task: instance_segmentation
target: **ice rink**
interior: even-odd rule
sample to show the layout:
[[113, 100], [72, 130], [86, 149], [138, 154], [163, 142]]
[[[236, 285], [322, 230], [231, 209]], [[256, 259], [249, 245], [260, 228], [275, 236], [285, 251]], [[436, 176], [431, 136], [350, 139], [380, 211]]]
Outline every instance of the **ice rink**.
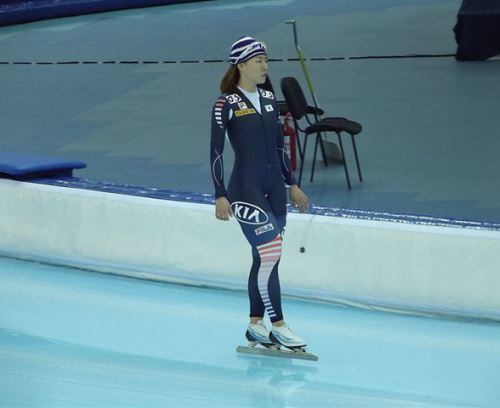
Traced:
[[[435, 224], [486, 226], [491, 232], [500, 231], [500, 146], [498, 112], [499, 59], [468, 63], [456, 62], [453, 31], [460, 0], [218, 0], [178, 5], [127, 10], [42, 21], [0, 28], [0, 121], [3, 127], [0, 150], [83, 160], [89, 167], [76, 173], [82, 185], [100, 183], [123, 199], [131, 190], [160, 200], [159, 190], [212, 196], [209, 156], [211, 108], [217, 98], [230, 44], [242, 35], [251, 35], [269, 44], [269, 73], [280, 100], [280, 78], [294, 76], [306, 87], [287, 20], [296, 19], [302, 45], [321, 104], [328, 116], [346, 116], [363, 124], [358, 143], [364, 179], [348, 191], [341, 165], [317, 163], [314, 182], [309, 181], [313, 150], [309, 144], [302, 187], [314, 205], [381, 219], [380, 215]], [[179, 285], [33, 262], [0, 256], [0, 408], [34, 407], [199, 408], [252, 407], [343, 408], [447, 407], [498, 408], [500, 404], [500, 324], [487, 320], [458, 320], [350, 307], [297, 298], [284, 297], [285, 318], [296, 333], [308, 341], [308, 350], [320, 356], [317, 362], [238, 355], [235, 348], [243, 343], [248, 317], [248, 300], [245, 291]], [[482, 300], [487, 298], [467, 284], [473, 280], [497, 299], [499, 278], [483, 279], [484, 257], [463, 273], [457, 273], [456, 264], [479, 254], [475, 249], [451, 257], [443, 268], [428, 257], [430, 243], [414, 244], [409, 254], [430, 263], [417, 272], [399, 265], [392, 272], [368, 256], [352, 237], [341, 243], [371, 267], [359, 269], [370, 277], [352, 284], [352, 293], [384, 286], [380, 277], [410, 275], [405, 293], [419, 290], [412, 283], [422, 278], [427, 291], [460, 288]], [[0, 252], [9, 250], [9, 238], [18, 237], [25, 257], [35, 250], [23, 236], [32, 230], [41, 234], [43, 244], [56, 222], [47, 209], [82, 209], [66, 223], [82, 234], [52, 234], [77, 249], [54, 258], [94, 260], [85, 249], [95, 244], [106, 262], [99, 240], [126, 254], [136, 248], [118, 245], [109, 238], [115, 212], [97, 222], [83, 202], [55, 208], [48, 205], [25, 212], [40, 217], [22, 229], [23, 217], [4, 210], [0, 233], [6, 243]], [[116, 224], [115, 237], [127, 222], [151, 235], [129, 233], [130, 237], [154, 241], [154, 236], [176, 236], [164, 225], [142, 222], [138, 217]], [[344, 270], [337, 269], [342, 246], [332, 241], [331, 266], [321, 271], [337, 283]], [[186, 228], [192, 239], [192, 256], [201, 258], [199, 235]], [[229, 145], [224, 153], [227, 173], [231, 170], [233, 157]], [[451, 236], [441, 252], [457, 248]], [[441, 275], [453, 276], [446, 284], [434, 285]], [[489, 241], [474, 240], [497, 255]], [[96, 227], [96, 241], [82, 233]], [[303, 273], [315, 273], [314, 259]], [[0, 203], [8, 203], [13, 194], [3, 194]], [[235, 240], [230, 252], [246, 244]], [[247, 272], [234, 277], [245, 284]], [[394, 259], [383, 250], [378, 259]], [[354, 165], [349, 144], [347, 162]], [[221, 255], [223, 266], [234, 267]], [[81, 223], [70, 224], [83, 213]], [[13, 202], [11, 210], [26, 203]], [[164, 245], [154, 255], [164, 255]], [[185, 274], [196, 275], [196, 267]]]
[[498, 381], [500, 377], [500, 327], [495, 325], [366, 311], [288, 298], [284, 300], [285, 315], [294, 330], [309, 341], [309, 350], [320, 355], [317, 362], [236, 355], [235, 347], [243, 343], [247, 320], [247, 299], [244, 293], [171, 285], [15, 260], [0, 258], [0, 403], [2, 407], [38, 406], [43, 407], [313, 407], [497, 407], [500, 396]]

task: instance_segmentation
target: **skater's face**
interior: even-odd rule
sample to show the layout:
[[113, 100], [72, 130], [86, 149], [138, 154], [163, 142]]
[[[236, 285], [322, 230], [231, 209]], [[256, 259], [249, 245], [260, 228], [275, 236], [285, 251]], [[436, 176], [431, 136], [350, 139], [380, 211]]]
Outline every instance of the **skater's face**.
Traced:
[[263, 55], [259, 55], [253, 58], [252, 58], [245, 62], [238, 65], [240, 70], [240, 75], [244, 77], [246, 81], [247, 81], [255, 85], [263, 84], [266, 80], [268, 69], [267, 57]]

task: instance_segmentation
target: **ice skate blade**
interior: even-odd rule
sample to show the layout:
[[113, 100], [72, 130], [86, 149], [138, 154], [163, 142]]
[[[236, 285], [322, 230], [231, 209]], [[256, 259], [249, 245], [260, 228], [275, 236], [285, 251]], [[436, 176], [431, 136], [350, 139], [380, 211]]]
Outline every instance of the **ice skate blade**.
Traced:
[[249, 342], [248, 343], [248, 348], [252, 348], [261, 347], [273, 350], [280, 350], [280, 347], [282, 346], [275, 344], [268, 344], [260, 343], [256, 341], [251, 341]]
[[239, 353], [257, 355], [275, 357], [288, 358], [292, 358], [304, 360], [314, 361], [318, 361], [318, 356], [312, 353], [307, 352], [302, 350], [296, 351], [287, 350], [283, 349], [273, 349], [260, 347], [256, 347], [238, 346], [236, 350]]

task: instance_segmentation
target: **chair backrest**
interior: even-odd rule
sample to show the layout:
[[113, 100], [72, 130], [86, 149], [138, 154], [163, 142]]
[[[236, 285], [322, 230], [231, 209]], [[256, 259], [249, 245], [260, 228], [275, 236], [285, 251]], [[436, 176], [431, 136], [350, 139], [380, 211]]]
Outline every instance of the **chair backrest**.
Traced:
[[308, 105], [305, 97], [298, 81], [293, 77], [286, 77], [281, 80], [281, 89], [293, 118], [299, 120], [306, 114], [308, 109]]

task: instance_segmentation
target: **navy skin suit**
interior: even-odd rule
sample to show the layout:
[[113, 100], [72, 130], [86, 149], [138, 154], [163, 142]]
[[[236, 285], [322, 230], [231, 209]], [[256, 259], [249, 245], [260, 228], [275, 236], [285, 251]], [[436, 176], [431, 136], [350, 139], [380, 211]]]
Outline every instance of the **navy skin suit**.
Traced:
[[[250, 302], [250, 317], [263, 317], [266, 311], [272, 323], [283, 319], [278, 268], [281, 253], [282, 237], [286, 222], [286, 207], [287, 199], [285, 183], [292, 186], [296, 183], [285, 148], [276, 102], [272, 92], [258, 89], [260, 95], [261, 115], [242, 92], [221, 95], [217, 100], [212, 111], [211, 144], [211, 167], [216, 199], [225, 196], [231, 204], [231, 209], [252, 249], [253, 262], [249, 276], [248, 287]], [[223, 153], [226, 131], [235, 155], [234, 167], [226, 190], [224, 180]]]

